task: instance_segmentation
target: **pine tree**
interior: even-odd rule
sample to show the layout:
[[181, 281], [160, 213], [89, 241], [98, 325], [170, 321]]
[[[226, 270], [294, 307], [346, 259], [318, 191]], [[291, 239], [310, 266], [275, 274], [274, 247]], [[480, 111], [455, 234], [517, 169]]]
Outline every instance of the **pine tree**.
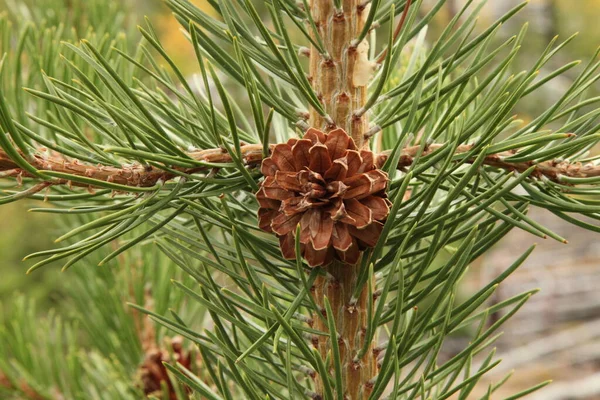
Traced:
[[[26, 199], [43, 201], [44, 206], [31, 211], [51, 213], [64, 229], [56, 247], [27, 256], [36, 260], [28, 272], [61, 261], [71, 306], [62, 315], [39, 318], [32, 303], [23, 297], [16, 299], [0, 337], [0, 393], [7, 398], [52, 399], [141, 398], [148, 395], [163, 399], [422, 399], [471, 398], [482, 377], [499, 363], [492, 348], [501, 326], [535, 293], [535, 289], [493, 305], [489, 300], [497, 288], [531, 253], [534, 246], [468, 299], [457, 300], [457, 290], [470, 265], [515, 227], [559, 243], [566, 240], [527, 216], [528, 207], [541, 207], [572, 223], [597, 232], [599, 166], [590, 151], [599, 139], [598, 100], [591, 91], [599, 76], [597, 54], [586, 64], [570, 62], [540, 76], [540, 72], [572, 38], [552, 41], [527, 71], [511, 70], [528, 27], [509, 38], [499, 39], [499, 28], [526, 5], [517, 6], [488, 26], [477, 26], [477, 16], [486, 2], [467, 1], [434, 39], [426, 29], [447, 1], [441, 0], [428, 7], [420, 0], [270, 0], [207, 0], [208, 11], [185, 0], [165, 0], [194, 51], [197, 75], [187, 76], [174, 61], [148, 20], [139, 30], [139, 44], [119, 2], [43, 0], [30, 7], [9, 2], [9, 13], [0, 19], [0, 175], [5, 194], [0, 204]], [[513, 115], [522, 100], [559, 76], [579, 70], [570, 87], [546, 111], [526, 122]], [[446, 361], [438, 357], [445, 340], [460, 330], [472, 335], [468, 345]], [[490, 399], [505, 380], [488, 386], [484, 399]], [[547, 383], [509, 397], [520, 398]]]

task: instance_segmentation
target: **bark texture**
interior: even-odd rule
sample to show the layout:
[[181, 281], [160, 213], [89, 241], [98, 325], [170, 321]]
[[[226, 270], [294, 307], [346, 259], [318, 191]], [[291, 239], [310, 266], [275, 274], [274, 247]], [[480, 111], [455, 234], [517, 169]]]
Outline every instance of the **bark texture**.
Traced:
[[[313, 108], [310, 113], [310, 126], [325, 131], [341, 128], [350, 134], [359, 149], [368, 147], [365, 137], [368, 124], [367, 115], [356, 116], [355, 112], [363, 107], [367, 100], [367, 86], [373, 70], [373, 65], [368, 58], [368, 42], [354, 43], [363, 27], [369, 9], [356, 0], [342, 0], [342, 9], [336, 10], [332, 0], [312, 0], [309, 9], [328, 54], [320, 54], [316, 47], [311, 48], [309, 73], [313, 88], [324, 107], [326, 115], [321, 115]], [[320, 278], [315, 282], [313, 294], [316, 303], [324, 310], [323, 300], [325, 296], [329, 299], [335, 319], [343, 371], [342, 377], [343, 385], [342, 389], [344, 398], [350, 400], [367, 399], [370, 393], [370, 381], [376, 374], [376, 359], [372, 350], [372, 344], [361, 359], [354, 358], [363, 346], [367, 321], [368, 287], [364, 288], [357, 299], [351, 299], [360, 271], [360, 261], [355, 265], [346, 264], [340, 261], [335, 261], [326, 267], [327, 276]], [[324, 360], [331, 351], [331, 343], [327, 337], [321, 335], [314, 342]], [[320, 318], [314, 318], [316, 329], [328, 331], [327, 327]], [[321, 377], [317, 377], [316, 394], [322, 398], [323, 390]]]
[[362, 6], [358, 0], [342, 0], [342, 10], [335, 10], [333, 0], [312, 0], [310, 12], [328, 54], [320, 54], [314, 46], [310, 50], [310, 77], [313, 87], [325, 110], [327, 116], [322, 116], [314, 108], [310, 112], [310, 125], [316, 129], [329, 130], [340, 127], [350, 134], [359, 148], [365, 145], [364, 136], [368, 123], [366, 115], [355, 117], [355, 112], [363, 107], [367, 99], [367, 86], [375, 66], [368, 58], [369, 42], [353, 43], [362, 30], [370, 6]]
[[[155, 167], [143, 166], [139, 164], [125, 165], [118, 167], [86, 164], [74, 159], [69, 159], [59, 156], [42, 156], [42, 150], [28, 162], [40, 171], [53, 171], [134, 187], [150, 187], [156, 185], [158, 181], [165, 181], [175, 178], [176, 174]], [[514, 162], [507, 158], [516, 155], [516, 150], [486, 155], [483, 164], [505, 170], [523, 172], [534, 166], [532, 177], [549, 179], [554, 182], [565, 184], [561, 177], [574, 178], [585, 178], [600, 177], [600, 165], [590, 162], [585, 164], [558, 159], [539, 162], [528, 161]], [[199, 166], [189, 167], [171, 167], [172, 169], [191, 174], [213, 169], [213, 164], [232, 163], [231, 155], [221, 149], [216, 148], [196, 151], [188, 153], [191, 160], [197, 162]], [[20, 166], [7, 153], [0, 149], [0, 178], [17, 178], [34, 177]], [[263, 157], [261, 144], [249, 144], [241, 147], [241, 160], [249, 167], [256, 167], [261, 164]], [[411, 146], [403, 149], [398, 162], [398, 169], [407, 168], [412, 164], [420, 146]], [[68, 184], [75, 186], [96, 188], [102, 186], [91, 184], [83, 184], [63, 179], [54, 179], [39, 183], [42, 188], [53, 185]], [[388, 150], [374, 155], [375, 165], [380, 168], [391, 154]], [[432, 144], [425, 150], [424, 155], [430, 154], [442, 148], [443, 144]], [[472, 150], [472, 145], [465, 144], [458, 147], [454, 153], [461, 154]], [[475, 159], [465, 159], [464, 163], [471, 163]], [[271, 152], [276, 145], [272, 144], [269, 147]]]

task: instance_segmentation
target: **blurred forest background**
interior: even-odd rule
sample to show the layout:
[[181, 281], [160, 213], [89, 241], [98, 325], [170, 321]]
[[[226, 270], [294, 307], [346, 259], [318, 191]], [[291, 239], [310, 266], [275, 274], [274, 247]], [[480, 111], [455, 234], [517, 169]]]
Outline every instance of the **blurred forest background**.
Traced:
[[[559, 381], [530, 398], [549, 399], [600, 399], [600, 292], [597, 288], [600, 284], [600, 248], [593, 249], [599, 238], [591, 234], [582, 232], [540, 212], [533, 212], [535, 216], [573, 244], [563, 246], [549, 239], [542, 243], [521, 271], [517, 272], [499, 293], [498, 302], [526, 289], [537, 287], [543, 289], [507, 327], [505, 338], [499, 342], [499, 350], [505, 360], [497, 374], [502, 375], [514, 367], [521, 372], [512, 380], [518, 389], [549, 378]], [[27, 212], [28, 204], [22, 202], [0, 207], [0, 291], [1, 309], [9, 309], [17, 291], [36, 302], [40, 313], [56, 308], [60, 314], [68, 308], [63, 289], [73, 282], [69, 276], [72, 272], [62, 273], [57, 266], [46, 267], [29, 276], [24, 275], [29, 265], [21, 259], [29, 253], [49, 248], [61, 229], [57, 220], [49, 215]], [[505, 35], [517, 33], [522, 24], [529, 22], [529, 33], [518, 63], [526, 69], [556, 34], [565, 39], [577, 31], [579, 35], [547, 68], [553, 68], [575, 59], [588, 60], [600, 44], [600, 0], [531, 0], [529, 6], [502, 29]], [[194, 75], [193, 51], [180, 33], [178, 24], [160, 0], [126, 0], [122, 5], [131, 9], [128, 25], [135, 26], [146, 14], [160, 33], [163, 45], [187, 74]], [[513, 231], [495, 250], [484, 256], [465, 284], [466, 291], [479, 287], [494, 270], [506, 267], [516, 255], [538, 240], [523, 232]], [[518, 111], [521, 119], [527, 119], [543, 110], [563, 92], [571, 77], [567, 75], [545, 86], [545, 91], [538, 91]], [[496, 18], [522, 1], [518, 0], [489, 0], [479, 24], [484, 28]], [[429, 35], [435, 35], [459, 9], [464, 0], [448, 0], [446, 7], [430, 28]], [[19, 7], [20, 0], [0, 0], [0, 13], [9, 7]], [[53, 10], [40, 10], [51, 18]], [[452, 343], [445, 350], [451, 355]], [[191, 0], [201, 6], [203, 0]], [[136, 31], [131, 33], [137, 41]]]

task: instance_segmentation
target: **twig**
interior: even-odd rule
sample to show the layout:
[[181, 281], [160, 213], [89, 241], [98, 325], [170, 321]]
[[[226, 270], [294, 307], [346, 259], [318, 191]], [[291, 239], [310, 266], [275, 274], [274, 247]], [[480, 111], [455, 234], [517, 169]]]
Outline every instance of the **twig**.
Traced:
[[[408, 13], [412, 0], [407, 0], [403, 13], [399, 22], [394, 31], [393, 36], [392, 44], [396, 42], [397, 37], [398, 37], [406, 20]], [[381, 64], [387, 55], [387, 51], [392, 51], [386, 47], [378, 57], [376, 61], [379, 64]], [[393, 23], [393, 15], [391, 18]]]
[[[175, 178], [178, 174], [153, 167], [136, 164], [119, 167], [84, 164], [78, 161], [55, 157], [46, 157], [38, 155], [32, 160], [32, 164], [37, 170], [60, 172], [133, 187], [152, 187], [159, 181], [165, 181]], [[573, 178], [587, 178], [600, 176], [600, 166], [575, 162], [552, 160], [541, 162], [536, 164], [532, 161], [515, 163], [507, 161], [506, 158], [515, 154], [511, 152], [489, 154], [484, 161], [484, 165], [512, 171], [523, 172], [535, 165], [533, 176], [539, 178], [543, 177], [560, 184], [562, 176]], [[231, 156], [222, 149], [216, 148], [197, 151], [188, 153], [191, 159], [206, 164], [187, 168], [177, 167], [172, 169], [187, 174], [192, 174], [213, 169], [215, 164], [222, 164], [232, 162]], [[32, 177], [22, 169], [0, 148], [0, 178], [7, 178]], [[241, 147], [241, 158], [247, 167], [257, 167], [262, 161], [262, 144], [249, 144]], [[412, 164], [420, 146], [411, 146], [403, 149], [398, 164], [399, 169], [407, 168]], [[65, 179], [48, 180], [51, 185], [67, 184], [86, 187], [90, 185], [70, 181]], [[375, 162], [380, 168], [391, 154], [388, 150], [377, 155]], [[444, 144], [430, 144], [424, 155], [430, 154], [442, 148]], [[471, 150], [473, 145], [461, 145], [456, 149], [456, 154], [462, 154]], [[474, 161], [469, 159], [464, 161], [468, 163]], [[270, 150], [276, 145], [270, 144]]]
[[[165, 171], [155, 167], [136, 164], [119, 167], [83, 164], [77, 160], [69, 160], [57, 157], [45, 157], [37, 154], [31, 163], [38, 171], [47, 171], [58, 172], [134, 187], [152, 187], [159, 181], [166, 181], [178, 176], [174, 173]], [[233, 162], [231, 156], [225, 151], [219, 148], [191, 152], [187, 154], [195, 161], [207, 164], [188, 168], [174, 167], [173, 169], [187, 174], [191, 174], [205, 170], [211, 170], [216, 164]], [[0, 178], [7, 177], [32, 177], [29, 173], [21, 169], [4, 151], [0, 149]], [[252, 144], [242, 146], [241, 157], [245, 164], [252, 166], [258, 165], [262, 160], [262, 144]], [[65, 179], [51, 180], [51, 184], [67, 184], [75, 186], [87, 186], [89, 185], [69, 181]]]
[[[572, 162], [561, 160], [550, 160], [537, 163], [533, 161], [519, 162], [510, 162], [505, 159], [516, 154], [511, 151], [487, 155], [483, 163], [486, 165], [511, 171], [524, 172], [533, 166], [535, 166], [532, 176], [538, 178], [544, 177], [556, 183], [563, 183], [560, 177], [579, 178], [587, 178], [600, 176], [600, 167], [590, 163], [584, 165], [578, 162]], [[400, 169], [405, 168], [411, 165], [421, 146], [413, 146], [403, 149], [398, 166]], [[430, 144], [424, 155], [430, 154], [444, 146], [443, 144]], [[466, 153], [472, 149], [472, 145], [459, 145], [456, 151], [456, 154]], [[378, 164], [383, 165], [388, 156], [389, 152], [385, 152], [378, 155]], [[474, 160], [464, 160], [469, 163]]]

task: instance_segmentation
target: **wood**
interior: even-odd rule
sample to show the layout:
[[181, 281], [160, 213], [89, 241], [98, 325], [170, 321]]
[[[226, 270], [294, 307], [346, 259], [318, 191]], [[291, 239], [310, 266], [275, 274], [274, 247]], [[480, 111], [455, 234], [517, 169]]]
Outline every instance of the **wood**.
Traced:
[[[157, 168], [135, 164], [118, 167], [86, 164], [74, 159], [50, 156], [43, 156], [41, 151], [29, 161], [36, 169], [60, 172], [133, 187], [153, 187], [159, 180], [166, 181], [174, 178], [178, 175]], [[517, 163], [506, 161], [505, 158], [515, 154], [511, 152], [491, 154], [484, 159], [483, 164], [501, 169], [520, 172], [524, 172], [531, 167], [536, 166], [531, 176], [539, 178], [544, 177], [554, 182], [561, 183], [561, 176], [573, 178], [581, 178], [600, 177], [600, 166], [591, 163], [585, 164], [560, 160], [550, 160], [538, 163], [528, 162], [521, 162]], [[196, 151], [188, 153], [192, 161], [199, 162], [198, 166], [189, 168], [173, 167], [173, 169], [189, 174], [210, 170], [213, 166], [199, 164], [202, 163], [231, 163], [233, 158], [225, 151], [217, 148]], [[29, 173], [20, 167], [0, 148], [0, 178], [13, 178], [32, 177]], [[241, 146], [241, 158], [245, 165], [252, 167], [259, 166], [263, 158], [261, 144], [250, 144]], [[408, 167], [412, 164], [420, 145], [403, 148], [398, 164], [399, 169]], [[89, 186], [66, 180], [56, 179], [45, 183], [53, 185], [62, 184], [69, 184], [73, 186]], [[379, 167], [389, 158], [389, 151], [376, 154], [376, 162]], [[431, 144], [426, 150], [424, 155], [430, 154], [441, 148], [443, 144]], [[469, 145], [461, 145], [456, 150], [456, 154], [468, 152], [473, 147]], [[470, 163], [473, 159], [468, 159], [463, 162]], [[276, 146], [271, 143], [270, 148]]]
[[312, 0], [310, 10], [328, 54], [320, 54], [313, 45], [310, 52], [310, 64], [309, 75], [313, 88], [324, 107], [327, 116], [320, 115], [316, 109], [310, 109], [310, 126], [326, 131], [339, 127], [344, 129], [354, 140], [358, 147], [367, 146], [364, 137], [368, 123], [367, 115], [356, 116], [355, 112], [361, 109], [367, 101], [367, 88], [368, 78], [374, 66], [368, 61], [368, 43], [353, 44], [353, 40], [359, 36], [368, 12], [368, 7], [361, 6], [358, 0], [342, 0], [342, 10], [335, 10], [333, 0]]
[[[342, 0], [342, 10], [335, 10], [333, 0], [312, 0], [310, 12], [317, 27], [328, 54], [320, 54], [316, 48], [312, 47], [310, 53], [310, 69], [309, 74], [313, 88], [323, 105], [326, 115], [320, 115], [316, 109], [310, 109], [310, 126], [325, 131], [329, 131], [335, 128], [343, 128], [354, 140], [358, 148], [369, 146], [365, 136], [368, 125], [367, 114], [358, 116], [356, 112], [364, 106], [367, 100], [367, 83], [372, 67], [368, 59], [368, 45], [366, 41], [359, 44], [352, 43], [359, 35], [369, 10], [355, 0]], [[376, 374], [376, 360], [370, 343], [367, 353], [359, 360], [354, 359], [363, 346], [367, 320], [368, 288], [364, 288], [357, 299], [351, 299], [360, 271], [359, 265], [347, 265], [337, 260], [325, 268], [328, 276], [316, 278], [313, 294], [316, 304], [324, 311], [324, 295], [328, 298], [333, 311], [338, 337], [342, 367], [342, 377], [343, 387], [336, 390], [343, 390], [343, 399], [352, 400], [367, 399], [370, 393], [370, 382]], [[331, 351], [331, 341], [325, 336], [317, 336], [315, 344], [324, 360]], [[321, 377], [316, 377], [316, 398], [323, 399], [323, 387]], [[328, 331], [327, 325], [319, 318], [313, 318], [317, 330]], [[330, 374], [334, 376], [333, 365], [329, 364]]]

